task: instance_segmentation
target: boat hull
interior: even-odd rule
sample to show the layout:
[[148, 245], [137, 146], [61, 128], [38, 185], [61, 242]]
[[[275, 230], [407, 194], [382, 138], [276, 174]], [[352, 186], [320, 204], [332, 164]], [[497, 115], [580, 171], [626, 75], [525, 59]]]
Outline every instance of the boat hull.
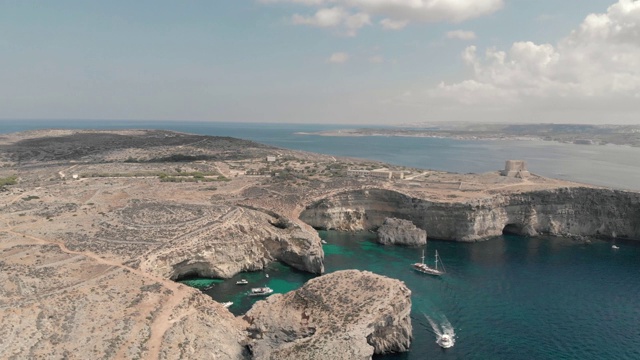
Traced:
[[413, 264], [413, 269], [419, 272], [430, 275], [436, 276], [440, 276], [444, 274], [444, 272], [427, 266], [422, 264]]
[[452, 340], [446, 340], [442, 338], [435, 342], [439, 345], [439, 346], [445, 349], [451, 348], [454, 345]]
[[273, 289], [267, 287], [265, 288], [253, 288], [248, 294], [248, 296], [263, 296], [270, 295], [272, 292], [273, 294]]

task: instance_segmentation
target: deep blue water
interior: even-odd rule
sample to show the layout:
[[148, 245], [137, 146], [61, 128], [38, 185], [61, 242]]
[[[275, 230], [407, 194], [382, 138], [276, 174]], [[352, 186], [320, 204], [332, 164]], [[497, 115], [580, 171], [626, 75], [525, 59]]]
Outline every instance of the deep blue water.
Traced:
[[[412, 291], [412, 320], [414, 340], [409, 353], [375, 357], [384, 360], [403, 359], [640, 359], [640, 308], [637, 303], [640, 298], [640, 245], [632, 242], [617, 242], [620, 250], [613, 250], [610, 242], [596, 241], [588, 245], [564, 238], [503, 236], [479, 243], [464, 243], [429, 241], [427, 252], [432, 255], [437, 249], [446, 266], [447, 274], [437, 278], [411, 270], [410, 264], [419, 261], [421, 248], [382, 246], [374, 242], [375, 233], [343, 233], [332, 231], [321, 231], [320, 236], [328, 242], [324, 245], [326, 272], [357, 268], [402, 280]], [[273, 264], [263, 272], [241, 274], [223, 284], [218, 284], [206, 292], [218, 301], [235, 301], [231, 309], [236, 314], [244, 313], [258, 299], [245, 296], [245, 291], [254, 286], [268, 286], [281, 293], [297, 288], [313, 276], [278, 264]], [[456, 341], [454, 348], [443, 350], [435, 343], [436, 337], [426, 317], [438, 324], [448, 321], [454, 329]], [[235, 285], [235, 280], [245, 277], [251, 283], [245, 287]]]
[[[380, 246], [371, 241], [371, 234], [320, 232], [328, 243], [324, 247], [327, 272], [350, 268], [368, 270], [402, 280], [412, 290], [414, 339], [410, 353], [380, 357], [385, 360], [396, 359], [640, 359], [640, 245], [632, 242], [618, 242], [620, 250], [612, 250], [611, 243], [597, 241], [588, 245], [561, 238], [526, 238], [514, 236], [499, 237], [480, 243], [429, 242], [428, 254], [438, 249], [449, 273], [439, 279], [411, 271], [409, 265], [419, 260], [421, 249]], [[620, 146], [584, 146], [535, 141], [463, 141], [443, 139], [385, 137], [381, 138], [302, 136], [294, 132], [333, 129], [339, 126], [246, 124], [175, 122], [140, 122], [0, 121], [0, 133], [41, 128], [162, 128], [194, 133], [241, 137], [277, 146], [342, 156], [361, 157], [403, 165], [459, 172], [480, 172], [498, 170], [506, 159], [527, 159], [531, 171], [538, 174], [616, 187], [640, 190], [640, 149]], [[236, 315], [245, 312], [256, 299], [243, 295], [250, 287], [267, 285], [279, 292], [285, 292], [298, 287], [313, 276], [276, 263], [263, 272], [240, 274], [233, 279], [217, 284], [207, 293], [219, 301], [235, 301], [231, 309]], [[456, 333], [456, 346], [445, 351], [438, 347], [426, 316], [438, 323], [450, 322]], [[244, 288], [234, 282], [242, 277], [252, 283]]]

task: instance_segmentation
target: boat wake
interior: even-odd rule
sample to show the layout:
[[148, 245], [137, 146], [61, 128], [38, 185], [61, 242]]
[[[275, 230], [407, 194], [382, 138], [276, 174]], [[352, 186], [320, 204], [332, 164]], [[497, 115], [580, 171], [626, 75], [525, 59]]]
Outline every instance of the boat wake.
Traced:
[[425, 314], [423, 314], [430, 324], [434, 334], [436, 335], [436, 341], [441, 347], [445, 348], [449, 348], [455, 345], [455, 332], [453, 327], [443, 314], [442, 319], [439, 324], [434, 320]]

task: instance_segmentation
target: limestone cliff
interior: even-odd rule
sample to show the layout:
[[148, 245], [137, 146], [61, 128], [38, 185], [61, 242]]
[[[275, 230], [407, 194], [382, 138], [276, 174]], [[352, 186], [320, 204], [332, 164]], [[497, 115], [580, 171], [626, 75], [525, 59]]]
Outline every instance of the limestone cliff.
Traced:
[[411, 292], [402, 282], [371, 273], [354, 270], [334, 272], [311, 280], [300, 289], [281, 295], [273, 295], [264, 301], [257, 302], [244, 318], [250, 323], [249, 330], [251, 337], [249, 346], [254, 359], [336, 359], [370, 359], [373, 354], [408, 351], [412, 332], [410, 318], [411, 302], [410, 298]]
[[640, 240], [640, 194], [632, 192], [576, 187], [487, 196], [486, 198], [472, 199], [462, 202], [437, 202], [426, 199], [411, 197], [395, 191], [378, 189], [360, 190], [341, 193], [310, 205], [301, 214], [300, 219], [316, 228], [346, 230], [373, 230], [380, 226], [386, 217], [396, 217], [412, 221], [416, 226], [427, 231], [431, 238], [462, 241], [477, 241], [500, 235], [504, 232], [533, 236], [540, 234], [567, 236], [575, 235], [608, 238], [623, 238]]
[[386, 218], [381, 226], [377, 229], [378, 242], [385, 245], [404, 245], [417, 246], [426, 244], [427, 235], [425, 230], [417, 228], [411, 221], [394, 218]]
[[240, 272], [261, 270], [271, 261], [281, 261], [300, 270], [319, 274], [324, 271], [323, 262], [324, 255], [317, 234], [306, 231], [293, 222], [275, 218], [269, 214], [255, 210], [238, 207], [229, 207], [221, 219], [208, 226], [204, 226], [187, 237], [181, 238], [179, 242], [169, 242], [151, 253], [141, 264], [141, 268], [164, 278], [176, 279], [190, 275], [218, 278], [228, 278]]

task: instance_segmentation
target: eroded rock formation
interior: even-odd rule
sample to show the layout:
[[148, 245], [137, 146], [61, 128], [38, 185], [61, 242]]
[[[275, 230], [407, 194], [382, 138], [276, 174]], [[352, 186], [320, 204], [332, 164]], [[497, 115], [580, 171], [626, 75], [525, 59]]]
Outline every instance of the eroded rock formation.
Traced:
[[385, 245], [402, 245], [417, 246], [426, 244], [427, 234], [425, 230], [416, 227], [411, 221], [394, 218], [386, 218], [381, 226], [377, 229], [378, 242]]
[[[564, 181], [531, 176], [525, 180], [490, 174], [453, 174], [428, 170], [395, 168], [413, 174], [405, 180], [345, 176], [347, 168], [372, 168], [382, 164], [279, 149], [232, 138], [197, 136], [161, 131], [130, 130], [108, 131], [45, 130], [0, 136], [0, 182], [18, 182], [0, 191], [0, 318], [0, 358], [249, 359], [248, 343], [257, 358], [342, 359], [368, 358], [375, 352], [407, 350], [411, 332], [409, 290], [399, 282], [368, 273], [348, 272], [316, 278], [300, 290], [259, 302], [246, 322], [196, 290], [170, 281], [189, 274], [225, 278], [242, 271], [261, 270], [268, 262], [278, 260], [305, 271], [321, 273], [323, 256], [319, 237], [303, 220], [316, 227], [346, 230], [377, 229], [388, 216], [408, 220], [434, 238], [469, 241], [488, 238], [504, 231], [530, 235], [540, 234], [640, 238], [639, 194], [584, 187]], [[267, 164], [266, 157], [276, 155], [277, 162]]]
[[[176, 279], [191, 275], [216, 278], [228, 278], [242, 271], [255, 271], [263, 269], [270, 261], [281, 261], [300, 270], [319, 274], [324, 271], [323, 262], [324, 255], [317, 234], [306, 231], [293, 222], [275, 218], [269, 214], [256, 210], [240, 207], [222, 207], [218, 213], [222, 214], [217, 218], [209, 216], [197, 230], [179, 238], [179, 241], [169, 241], [151, 253], [140, 265], [144, 270], [164, 278]], [[179, 211], [177, 205], [173, 212]]]
[[477, 241], [500, 235], [505, 231], [530, 236], [541, 234], [564, 236], [580, 235], [607, 238], [640, 239], [640, 193], [613, 190], [573, 187], [509, 194], [501, 194], [459, 202], [437, 202], [409, 196], [395, 191], [379, 189], [360, 190], [341, 193], [324, 199], [309, 206], [301, 214], [301, 219], [316, 228], [344, 230], [373, 230], [382, 225], [386, 217], [395, 217], [409, 220], [428, 233], [430, 238], [461, 241]]
[[273, 295], [264, 301], [257, 302], [244, 318], [250, 323], [249, 330], [251, 337], [249, 345], [254, 359], [350, 359], [370, 359], [373, 354], [408, 351], [412, 332], [410, 319], [411, 301], [411, 291], [400, 281], [381, 276], [373, 273], [354, 270], [334, 272], [311, 280], [300, 289], [281, 295]]

